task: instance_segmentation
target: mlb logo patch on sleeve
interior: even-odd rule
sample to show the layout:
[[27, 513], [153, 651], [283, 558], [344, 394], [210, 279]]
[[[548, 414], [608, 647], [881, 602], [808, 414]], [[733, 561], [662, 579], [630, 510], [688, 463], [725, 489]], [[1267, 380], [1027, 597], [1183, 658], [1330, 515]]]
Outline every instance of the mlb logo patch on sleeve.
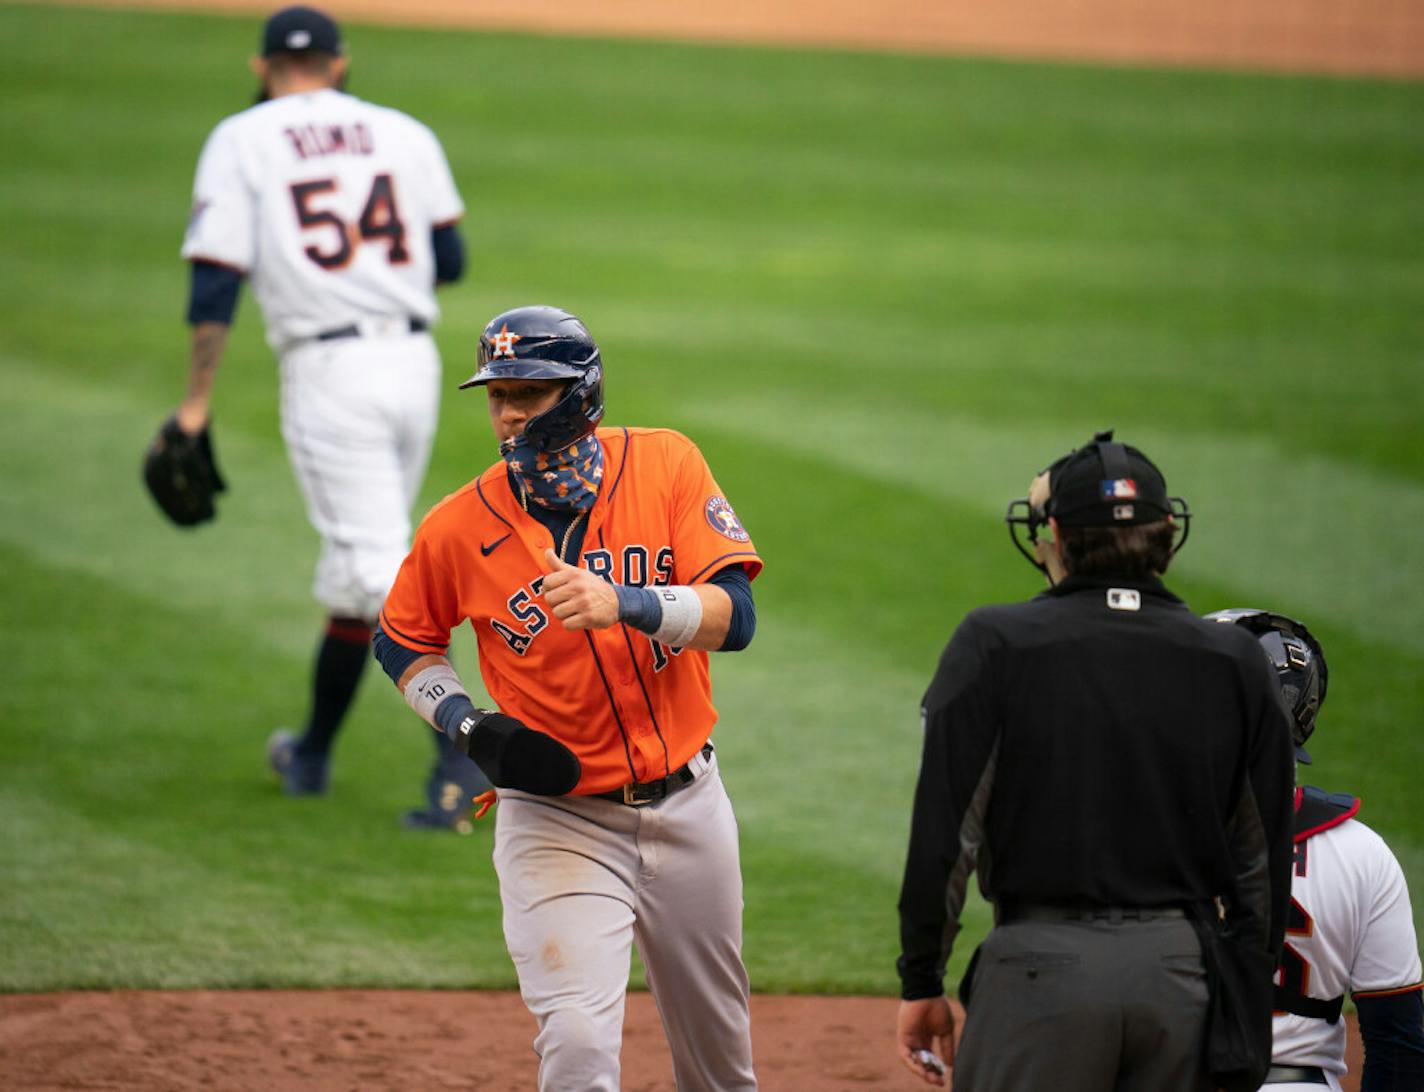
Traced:
[[1138, 494], [1135, 479], [1125, 478], [1123, 479], [1106, 479], [1101, 481], [1101, 496], [1103, 500], [1120, 499], [1135, 499]]

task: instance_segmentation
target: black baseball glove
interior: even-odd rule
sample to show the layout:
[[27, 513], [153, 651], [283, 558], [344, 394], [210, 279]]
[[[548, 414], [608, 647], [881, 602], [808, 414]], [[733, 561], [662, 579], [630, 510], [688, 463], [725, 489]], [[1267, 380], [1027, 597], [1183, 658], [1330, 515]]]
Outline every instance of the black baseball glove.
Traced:
[[217, 467], [209, 430], [206, 426], [197, 435], [189, 435], [181, 429], [175, 416], [170, 416], [163, 423], [146, 451], [143, 467], [143, 476], [148, 489], [161, 510], [178, 526], [191, 526], [214, 518], [216, 514], [214, 502], [216, 494], [226, 490], [226, 485]]

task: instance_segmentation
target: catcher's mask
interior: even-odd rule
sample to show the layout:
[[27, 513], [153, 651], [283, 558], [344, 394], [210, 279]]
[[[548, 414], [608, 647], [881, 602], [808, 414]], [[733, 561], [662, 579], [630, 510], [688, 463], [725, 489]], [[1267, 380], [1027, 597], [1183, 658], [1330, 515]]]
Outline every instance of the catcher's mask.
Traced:
[[539, 452], [559, 451], [592, 432], [604, 415], [603, 372], [599, 349], [584, 324], [572, 314], [551, 306], [527, 306], [504, 312], [488, 322], [479, 339], [476, 374], [460, 385], [460, 389], [487, 384], [491, 380], [507, 378], [572, 380], [556, 405], [527, 422], [524, 432]]
[[1326, 696], [1328, 670], [1322, 647], [1304, 624], [1287, 616], [1268, 611], [1248, 608], [1231, 608], [1204, 615], [1207, 620], [1240, 625], [1255, 635], [1279, 678], [1284, 699], [1292, 714], [1292, 733], [1297, 760], [1308, 765], [1313, 760], [1303, 745], [1313, 732], [1318, 711]]
[[[1097, 433], [1090, 443], [1058, 459], [1035, 478], [1035, 486], [1046, 484], [1046, 491], [1032, 490], [1030, 497], [1010, 501], [1005, 518], [1013, 546], [1040, 572], [1049, 573], [1030, 549], [1037, 546], [1039, 530], [1053, 517], [1062, 526], [1130, 526], [1172, 519], [1180, 534], [1172, 549], [1174, 556], [1188, 539], [1191, 514], [1185, 498], [1167, 495], [1164, 478], [1158, 468], [1139, 449], [1113, 441], [1113, 429]], [[1026, 528], [1027, 548], [1019, 536], [1018, 527]]]

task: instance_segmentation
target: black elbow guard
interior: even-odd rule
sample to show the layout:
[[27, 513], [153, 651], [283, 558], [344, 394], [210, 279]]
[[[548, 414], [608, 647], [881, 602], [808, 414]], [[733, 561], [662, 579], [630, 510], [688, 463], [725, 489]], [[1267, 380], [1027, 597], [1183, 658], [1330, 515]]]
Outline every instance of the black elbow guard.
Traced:
[[502, 713], [472, 709], [449, 733], [456, 746], [470, 757], [496, 786], [547, 796], [564, 795], [572, 791], [581, 776], [581, 766], [576, 755], [552, 736], [529, 728], [518, 720]]

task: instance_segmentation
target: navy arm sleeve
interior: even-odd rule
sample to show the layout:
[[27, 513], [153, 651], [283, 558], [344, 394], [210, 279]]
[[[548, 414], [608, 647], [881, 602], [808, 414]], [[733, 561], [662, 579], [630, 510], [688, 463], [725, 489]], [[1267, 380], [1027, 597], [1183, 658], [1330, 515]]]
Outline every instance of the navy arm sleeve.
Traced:
[[390, 638], [384, 631], [378, 621], [374, 631], [372, 643], [373, 654], [392, 681], [398, 683], [401, 676], [413, 662], [425, 653], [416, 652]]
[[1424, 1001], [1418, 988], [1407, 992], [1359, 997], [1355, 998], [1364, 1053], [1364, 1062], [1360, 1087], [1362, 1092], [1402, 1092], [1424, 1088]]
[[462, 278], [465, 267], [465, 253], [463, 241], [457, 226], [452, 224], [435, 227], [432, 232], [432, 239], [435, 267], [435, 279], [437, 284], [454, 283]]
[[723, 589], [731, 599], [732, 611], [728, 631], [719, 651], [738, 651], [748, 647], [754, 635], [756, 624], [756, 612], [749, 579], [743, 566], [738, 563], [724, 568], [711, 577], [709, 582]]
[[234, 268], [203, 261], [193, 261], [191, 265], [190, 292], [187, 320], [190, 325], [209, 322], [231, 325], [235, 314], [242, 274]]

